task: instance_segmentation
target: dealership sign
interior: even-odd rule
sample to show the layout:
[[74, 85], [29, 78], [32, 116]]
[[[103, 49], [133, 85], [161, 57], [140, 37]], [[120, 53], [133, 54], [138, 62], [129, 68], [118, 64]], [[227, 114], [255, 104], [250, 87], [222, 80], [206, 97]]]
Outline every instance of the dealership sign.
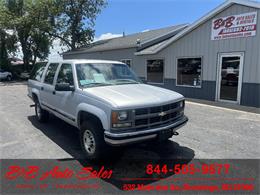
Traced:
[[257, 12], [249, 12], [251, 13], [247, 13], [236, 15], [231, 15], [231, 16], [214, 19], [213, 19], [212, 23], [211, 36], [211, 40], [217, 40], [233, 38], [256, 36]]

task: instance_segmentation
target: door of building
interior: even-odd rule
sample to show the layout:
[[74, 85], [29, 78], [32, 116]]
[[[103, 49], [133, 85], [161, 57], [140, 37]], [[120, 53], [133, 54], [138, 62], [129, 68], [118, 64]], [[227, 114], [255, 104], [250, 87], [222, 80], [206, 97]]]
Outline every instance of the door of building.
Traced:
[[240, 104], [241, 91], [242, 81], [243, 67], [243, 63], [244, 53], [240, 52], [238, 53], [231, 53], [219, 54], [218, 74], [217, 83], [217, 98], [215, 98], [219, 101], [231, 102]]

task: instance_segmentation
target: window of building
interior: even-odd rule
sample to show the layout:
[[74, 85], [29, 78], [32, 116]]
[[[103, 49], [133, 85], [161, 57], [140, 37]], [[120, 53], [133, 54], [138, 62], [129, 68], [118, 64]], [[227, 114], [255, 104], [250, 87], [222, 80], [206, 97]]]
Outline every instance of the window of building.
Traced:
[[177, 59], [177, 85], [187, 86], [200, 87], [201, 87], [201, 78], [202, 58], [200, 57], [196, 57], [198, 58], [181, 58]]
[[147, 82], [156, 83], [163, 83], [164, 71], [164, 60], [160, 59], [156, 59], [152, 60], [147, 60]]
[[122, 62], [130, 67], [131, 67], [132, 63], [131, 65], [131, 59], [122, 59], [121, 62]]
[[74, 84], [73, 79], [72, 66], [69, 64], [62, 64], [58, 75], [57, 82], [58, 83], [69, 83], [72, 87]]
[[59, 64], [57, 63], [51, 63], [48, 67], [46, 73], [44, 81], [44, 83], [49, 84], [51, 84], [52, 86], [54, 78], [56, 70]]

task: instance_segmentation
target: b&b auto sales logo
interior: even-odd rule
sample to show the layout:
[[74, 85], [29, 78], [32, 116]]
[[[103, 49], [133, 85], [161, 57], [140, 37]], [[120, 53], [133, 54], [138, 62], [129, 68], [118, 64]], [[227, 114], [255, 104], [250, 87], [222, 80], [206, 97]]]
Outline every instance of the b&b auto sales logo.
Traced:
[[216, 19], [213, 20], [212, 25], [212, 32], [211, 36], [212, 40], [216, 40], [232, 38], [244, 37], [255, 36], [256, 34], [257, 24], [256, 26], [257, 20], [257, 12], [252, 12], [250, 13], [246, 13], [238, 15], [229, 16]]
[[53, 167], [50, 171], [42, 172], [44, 173], [40, 174], [40, 168], [39, 166], [35, 166], [21, 167], [17, 165], [13, 165], [8, 167], [8, 171], [6, 172], [5, 177], [6, 179], [13, 180], [18, 178], [21, 177], [27, 180], [31, 179], [35, 179], [37, 178], [41, 181], [52, 178], [57, 179], [68, 179], [74, 177], [78, 179], [76, 180], [85, 180], [97, 178], [104, 179], [110, 179], [112, 175], [113, 171], [111, 170], [105, 170], [104, 166], [103, 166], [98, 170], [94, 170], [93, 167], [82, 167], [80, 171], [76, 172], [70, 169], [71, 168], [66, 168], [62, 171], [59, 166], [57, 166]]
[[1, 193], [42, 193], [40, 192], [49, 193], [63, 192], [70, 193], [83, 193], [87, 192], [94, 193], [109, 193], [129, 191], [133, 191], [142, 193], [148, 193], [152, 191], [161, 192], [207, 192], [209, 193], [218, 192], [218, 194], [229, 192], [234, 192], [258, 194], [259, 190], [259, 160], [205, 160], [195, 159], [190, 162], [186, 160], [174, 159], [168, 159], [159, 161], [146, 159], [142, 160], [136, 160], [130, 159], [123, 162], [115, 163], [100, 163], [91, 165], [86, 162], [75, 159], [67, 162], [62, 162], [55, 160], [2, 160], [1, 171]]

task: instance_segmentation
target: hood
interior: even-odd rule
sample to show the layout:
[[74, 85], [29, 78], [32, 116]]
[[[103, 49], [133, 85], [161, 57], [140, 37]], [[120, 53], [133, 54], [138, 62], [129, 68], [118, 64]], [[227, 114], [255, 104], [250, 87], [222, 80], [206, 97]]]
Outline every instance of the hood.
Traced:
[[119, 108], [131, 108], [135, 107], [135, 108], [139, 107], [152, 106], [160, 105], [165, 103], [174, 102], [184, 98], [182, 95], [173, 91], [162, 88], [144, 84], [129, 84], [125, 85], [118, 85], [108, 86], [96, 87], [84, 89], [84, 91], [97, 98], [105, 101], [111, 103], [114, 107]]

